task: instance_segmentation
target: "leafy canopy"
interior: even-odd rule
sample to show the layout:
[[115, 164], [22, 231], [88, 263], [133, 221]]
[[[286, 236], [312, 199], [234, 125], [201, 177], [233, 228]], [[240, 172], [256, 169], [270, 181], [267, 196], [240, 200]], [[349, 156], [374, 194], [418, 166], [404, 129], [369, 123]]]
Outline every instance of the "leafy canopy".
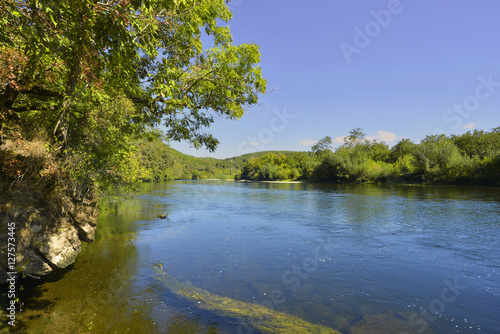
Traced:
[[333, 141], [330, 136], [325, 136], [325, 137], [321, 139], [315, 144], [311, 147], [311, 151], [316, 154], [321, 154], [327, 152], [331, 152]]
[[[29, 140], [34, 132], [47, 136], [51, 148], [61, 160], [77, 168], [70, 168], [76, 180], [88, 179], [92, 182], [106, 179], [132, 181], [139, 170], [133, 168], [134, 152], [133, 142], [137, 136], [159, 136], [154, 129], [161, 125], [165, 126], [165, 137], [174, 140], [186, 140], [196, 147], [204, 146], [213, 151], [219, 142], [204, 129], [220, 117], [239, 119], [243, 114], [245, 109], [258, 102], [258, 96], [266, 91], [266, 81], [261, 74], [259, 47], [254, 44], [234, 45], [229, 27], [224, 25], [233, 17], [224, 0], [2, 0], [0, 8], [0, 121], [2, 136], [13, 129], [21, 136]], [[210, 48], [203, 47], [202, 40], [211, 44]]]

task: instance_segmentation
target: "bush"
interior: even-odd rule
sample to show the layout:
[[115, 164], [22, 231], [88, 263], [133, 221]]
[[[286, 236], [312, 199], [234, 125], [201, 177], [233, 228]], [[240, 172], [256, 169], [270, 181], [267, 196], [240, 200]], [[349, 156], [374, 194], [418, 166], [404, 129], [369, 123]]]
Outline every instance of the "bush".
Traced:
[[458, 148], [451, 139], [443, 136], [429, 136], [417, 147], [415, 154], [415, 159], [416, 171], [421, 174], [424, 181], [428, 182], [451, 183], [460, 179], [464, 179], [468, 174], [468, 169], [470, 165], [470, 158], [462, 156]]
[[389, 162], [394, 163], [395, 163], [402, 157], [408, 155], [412, 155], [416, 152], [417, 145], [412, 142], [408, 139], [402, 139], [402, 140], [395, 145], [394, 145], [390, 151], [389, 160]]

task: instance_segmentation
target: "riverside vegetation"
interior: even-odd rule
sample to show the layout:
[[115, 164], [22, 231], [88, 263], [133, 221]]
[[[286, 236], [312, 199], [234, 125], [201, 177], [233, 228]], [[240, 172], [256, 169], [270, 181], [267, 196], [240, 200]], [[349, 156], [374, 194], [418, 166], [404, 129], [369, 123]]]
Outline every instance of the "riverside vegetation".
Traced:
[[[435, 137], [420, 144], [414, 153], [409, 142], [399, 145], [403, 153], [393, 161], [382, 158], [384, 152], [392, 152], [384, 143], [365, 143], [358, 134], [335, 154], [328, 147], [331, 139], [322, 140], [312, 153], [266, 154], [251, 161], [237, 160], [222, 162], [205, 159], [203, 171], [196, 163], [184, 165], [160, 153], [167, 150], [159, 140], [188, 141], [195, 147], [217, 148], [218, 140], [205, 130], [218, 118], [240, 119], [248, 107], [258, 103], [260, 95], [265, 93], [267, 83], [261, 72], [259, 47], [254, 43], [235, 45], [227, 23], [232, 15], [225, 0], [111, 0], [103, 2], [84, 0], [1, 0], [0, 5], [0, 224], [0, 283], [7, 279], [6, 228], [12, 222], [16, 227], [16, 273], [40, 276], [71, 265], [81, 250], [81, 242], [94, 240], [97, 221], [99, 197], [112, 187], [133, 185], [144, 180], [231, 176], [242, 162], [240, 177], [256, 179], [283, 180], [306, 179], [328, 181], [374, 181], [393, 176], [432, 182], [472, 180], [479, 182], [498, 182], [498, 128], [490, 133], [474, 134], [462, 144], [452, 138]], [[257, 312], [252, 308], [246, 311], [241, 304], [196, 290], [204, 298], [233, 304], [219, 312]], [[284, 326], [280, 313], [267, 313], [276, 325]], [[262, 163], [264, 172], [251, 172]], [[483, 138], [492, 138], [493, 142], [482, 143]], [[218, 312], [214, 303], [207, 309]], [[481, 153], [476, 153], [476, 146], [485, 150]], [[300, 320], [293, 318], [298, 325], [305, 326]], [[393, 172], [383, 173], [395, 165]]]
[[150, 141], [145, 140], [137, 144], [138, 151], [139, 165], [144, 172], [141, 176], [142, 180], [147, 182], [154, 181], [183, 180], [210, 179], [234, 179], [239, 176], [244, 165], [253, 159], [257, 158], [270, 154], [287, 155], [297, 153], [290, 151], [268, 151], [251, 153], [235, 157], [225, 159], [205, 158], [199, 158], [184, 154], [172, 148], [163, 142], [158, 140]]
[[417, 144], [405, 138], [391, 148], [386, 143], [366, 140], [362, 129], [353, 129], [344, 140], [344, 144], [333, 152], [331, 148], [332, 140], [327, 136], [312, 147], [312, 152], [299, 152], [287, 155], [271, 153], [251, 160], [243, 166], [242, 171], [238, 178], [257, 180], [304, 180], [341, 183], [346, 182], [387, 182], [410, 183], [500, 185], [500, 126], [488, 132], [477, 130], [460, 135], [430, 135]]
[[418, 144], [404, 138], [390, 148], [385, 142], [367, 141], [361, 129], [353, 129], [344, 140], [344, 144], [333, 152], [331, 138], [327, 136], [314, 145], [310, 152], [276, 151], [257, 152], [227, 159], [197, 158], [180, 153], [159, 141], [138, 143], [140, 161], [139, 165], [145, 170], [144, 181], [186, 179], [240, 179], [266, 181], [300, 181], [346, 183], [383, 182], [441, 184], [463, 184], [500, 185], [500, 126], [489, 131], [477, 130], [460, 135], [436, 135], [428, 136]]
[[[2, 179], [12, 185], [50, 179], [64, 188], [69, 186], [104, 190], [111, 185], [133, 183], [145, 174], [138, 163], [136, 141], [142, 138], [184, 140], [196, 147], [204, 146], [213, 151], [219, 142], [205, 130], [218, 117], [241, 118], [246, 108], [257, 103], [259, 95], [266, 91], [266, 81], [261, 74], [259, 47], [254, 44], [234, 45], [229, 27], [224, 25], [233, 16], [224, 0], [196, 1], [192, 0], [162, 1], [117, 0], [101, 2], [83, 0], [71, 1], [5, 0], [0, 7], [0, 146]], [[212, 41], [212, 48], [202, 47], [201, 35]], [[156, 129], [163, 124], [165, 130], [162, 134]]]

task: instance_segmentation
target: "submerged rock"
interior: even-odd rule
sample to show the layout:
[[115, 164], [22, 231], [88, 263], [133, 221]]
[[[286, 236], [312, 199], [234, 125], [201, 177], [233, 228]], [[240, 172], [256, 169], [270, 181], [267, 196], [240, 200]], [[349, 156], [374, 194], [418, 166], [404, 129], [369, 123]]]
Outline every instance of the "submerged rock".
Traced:
[[428, 326], [424, 328], [420, 325], [416, 327], [412, 325], [409, 317], [401, 313], [387, 312], [386, 313], [365, 315], [362, 319], [353, 325], [350, 330], [350, 334], [399, 334], [403, 333], [412, 334], [432, 334], [435, 332], [428, 327]]
[[292, 333], [297, 334], [304, 333], [311, 333], [340, 334], [339, 332], [331, 328], [317, 324], [313, 324], [294, 316], [280, 312], [271, 309], [257, 304], [247, 303], [229, 298], [213, 294], [207, 291], [194, 286], [188, 282], [180, 282], [164, 272], [160, 264], [154, 268], [159, 275], [158, 277], [171, 292], [184, 299], [192, 303], [199, 308], [211, 312], [220, 316], [232, 318], [240, 324], [241, 328], [241, 332], [251, 332], [253, 329], [263, 333]]

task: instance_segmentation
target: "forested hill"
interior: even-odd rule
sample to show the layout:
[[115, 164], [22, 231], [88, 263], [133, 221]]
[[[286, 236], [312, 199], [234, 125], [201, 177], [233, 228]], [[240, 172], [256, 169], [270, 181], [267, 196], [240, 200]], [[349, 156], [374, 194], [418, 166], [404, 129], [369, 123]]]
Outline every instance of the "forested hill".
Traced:
[[477, 130], [460, 135], [433, 135], [427, 137], [417, 144], [405, 138], [390, 148], [386, 143], [366, 140], [362, 129], [354, 129], [345, 139], [345, 144], [332, 151], [332, 142], [330, 137], [325, 137], [312, 147], [311, 152], [277, 151], [267, 151], [253, 153], [221, 160], [212, 158], [198, 158], [184, 154], [171, 148], [161, 141], [141, 142], [138, 146], [141, 165], [145, 170], [143, 179], [147, 181], [185, 179], [242, 179], [266, 181], [285, 181], [302, 180], [306, 181], [343, 183], [382, 182], [442, 184], [469, 184], [500, 185], [500, 127], [487, 131]]
[[175, 180], [208, 179], [233, 179], [240, 175], [242, 167], [251, 160], [257, 158], [270, 154], [274, 154], [282, 156], [287, 156], [296, 153], [291, 151], [270, 151], [251, 153], [231, 158], [224, 159], [206, 158], [199, 158], [184, 154], [172, 148], [160, 140], [156, 140], [151, 142], [145, 140], [137, 144], [139, 154], [140, 164], [144, 170], [143, 176], [143, 180], [148, 181]]
[[174, 180], [181, 179], [187, 180], [196, 179], [219, 178], [223, 179], [230, 178], [234, 178], [235, 174], [239, 173], [239, 170], [234, 163], [228, 160], [220, 160], [212, 158], [198, 158], [184, 154], [170, 147], [162, 141], [156, 140], [151, 142], [147, 141], [143, 141], [137, 145], [139, 152], [140, 165], [145, 169], [142, 179], [148, 181]]

